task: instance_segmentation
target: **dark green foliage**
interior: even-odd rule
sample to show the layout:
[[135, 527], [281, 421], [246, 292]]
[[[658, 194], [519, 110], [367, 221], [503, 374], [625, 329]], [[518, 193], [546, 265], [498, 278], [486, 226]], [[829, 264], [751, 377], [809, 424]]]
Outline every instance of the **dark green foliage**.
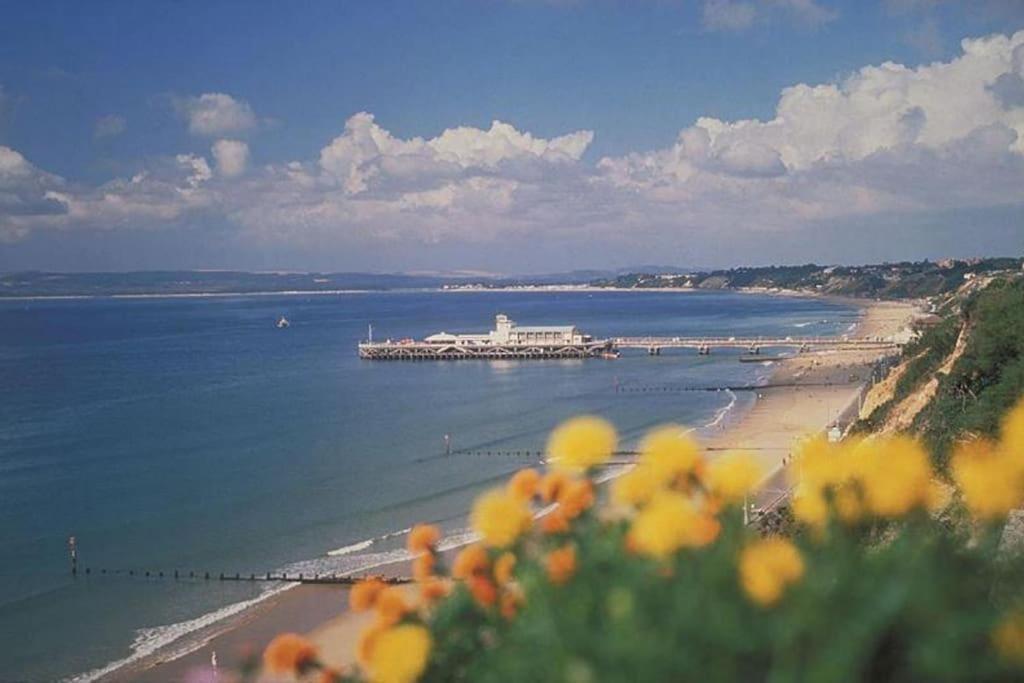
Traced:
[[965, 303], [963, 317], [970, 330], [964, 353], [954, 365], [948, 376], [941, 378], [936, 396], [918, 416], [915, 424], [942, 465], [946, 462], [952, 444], [957, 437], [966, 433], [994, 436], [997, 432], [1000, 418], [1024, 393], [1024, 281], [1010, 283], [997, 281]]

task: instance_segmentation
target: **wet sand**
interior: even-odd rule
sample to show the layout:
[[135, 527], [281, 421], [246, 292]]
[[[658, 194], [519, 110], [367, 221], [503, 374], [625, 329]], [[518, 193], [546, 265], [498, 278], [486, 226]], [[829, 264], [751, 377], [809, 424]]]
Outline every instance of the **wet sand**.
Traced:
[[[776, 362], [770, 383], [779, 386], [762, 390], [751, 410], [704, 441], [716, 453], [732, 449], [747, 450], [758, 458], [766, 475], [754, 505], [768, 507], [789, 489], [785, 466], [795, 442], [807, 435], [819, 432], [845, 415], [855, 414], [856, 405], [874, 362], [881, 356], [878, 351], [827, 351], [807, 353]], [[211, 630], [208, 642], [199, 649], [171, 661], [162, 661], [158, 654], [111, 674], [102, 681], [185, 681], [208, 668], [214, 650], [222, 671], [237, 667], [248, 652], [260, 652], [274, 635], [284, 632], [306, 633], [320, 648], [325, 663], [341, 668], [354, 662], [354, 642], [371, 617], [346, 611], [348, 587], [305, 584], [277, 595]], [[912, 303], [847, 300], [848, 304], [862, 308], [862, 316], [851, 336], [888, 337], [903, 328], [919, 309]], [[404, 562], [373, 569], [373, 573], [399, 577], [408, 573], [408, 563]]]

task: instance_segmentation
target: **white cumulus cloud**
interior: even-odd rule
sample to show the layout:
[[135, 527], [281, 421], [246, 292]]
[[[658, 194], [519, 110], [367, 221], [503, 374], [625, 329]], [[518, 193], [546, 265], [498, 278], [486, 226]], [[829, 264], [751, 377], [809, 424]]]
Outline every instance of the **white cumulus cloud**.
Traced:
[[175, 106], [180, 115], [187, 120], [189, 131], [194, 134], [204, 136], [215, 136], [245, 132], [256, 127], [258, 120], [251, 106], [245, 101], [224, 93], [205, 93], [198, 96], [174, 98]]
[[229, 139], [219, 139], [212, 145], [211, 152], [215, 161], [220, 175], [230, 178], [238, 176], [245, 172], [249, 158], [249, 148], [246, 142]]

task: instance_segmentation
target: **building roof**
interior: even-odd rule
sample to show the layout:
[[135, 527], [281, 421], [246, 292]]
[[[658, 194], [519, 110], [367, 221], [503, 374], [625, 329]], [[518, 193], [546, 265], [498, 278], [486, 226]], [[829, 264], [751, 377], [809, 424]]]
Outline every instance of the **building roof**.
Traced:
[[570, 326], [516, 326], [512, 328], [512, 331], [519, 332], [548, 332], [573, 333], [577, 327], [569, 325]]

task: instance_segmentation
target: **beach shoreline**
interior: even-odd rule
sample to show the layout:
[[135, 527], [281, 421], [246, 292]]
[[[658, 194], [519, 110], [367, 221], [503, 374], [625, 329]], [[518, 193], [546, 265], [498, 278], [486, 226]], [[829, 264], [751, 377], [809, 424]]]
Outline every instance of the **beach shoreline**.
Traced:
[[[825, 429], [857, 402], [880, 355], [877, 351], [826, 351], [801, 354], [773, 362], [769, 384], [743, 414], [721, 421], [720, 431], [704, 435], [703, 445], [712, 451], [743, 450], [753, 453], [766, 473], [755, 506], [768, 507], [789, 489], [785, 464], [796, 439]], [[185, 654], [170, 646], [99, 677], [99, 681], [161, 681], [185, 679], [192, 670], [208, 667], [215, 651], [221, 667], [232, 668], [253, 652], [259, 652], [276, 633], [294, 632], [307, 634], [319, 647], [326, 663], [340, 668], [352, 664], [355, 639], [370, 617], [347, 611], [347, 587], [334, 585], [299, 585], [264, 600], [191, 636], [191, 643], [199, 643]], [[861, 309], [855, 331], [861, 337], [887, 337], [905, 326], [919, 309], [916, 303], [823, 297]], [[374, 568], [367, 573], [391, 576], [408, 574], [408, 562], [401, 561]]]

